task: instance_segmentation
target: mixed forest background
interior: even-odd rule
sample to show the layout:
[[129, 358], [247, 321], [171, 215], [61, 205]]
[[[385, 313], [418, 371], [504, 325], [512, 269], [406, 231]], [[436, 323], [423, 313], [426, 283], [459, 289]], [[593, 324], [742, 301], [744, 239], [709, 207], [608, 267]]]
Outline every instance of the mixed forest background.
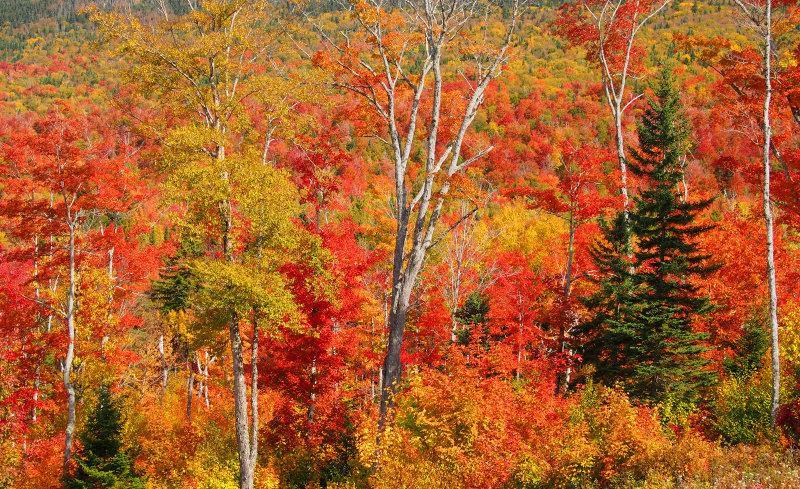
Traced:
[[264, 0], [5, 0], [0, 9], [0, 488], [384, 488], [799, 487], [800, 477], [800, 288], [800, 5], [787, 1], [578, 0], [563, 2], [439, 0], [269, 2]]

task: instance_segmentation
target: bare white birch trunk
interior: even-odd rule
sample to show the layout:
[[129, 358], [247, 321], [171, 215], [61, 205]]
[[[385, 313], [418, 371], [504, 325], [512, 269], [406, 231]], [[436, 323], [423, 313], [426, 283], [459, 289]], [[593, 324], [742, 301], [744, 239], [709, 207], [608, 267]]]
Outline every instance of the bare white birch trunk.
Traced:
[[192, 407], [194, 391], [194, 368], [192, 364], [191, 358], [189, 358], [187, 362], [187, 368], [188, 372], [187, 381], [186, 404], [186, 415], [187, 419], [191, 419], [192, 411]]
[[158, 350], [160, 358], [161, 366], [161, 382], [162, 398], [166, 391], [168, 380], [169, 371], [168, 368], [166, 358], [164, 340], [164, 335], [160, 334], [158, 342]]
[[75, 352], [75, 324], [76, 290], [75, 237], [77, 222], [70, 217], [68, 222], [69, 232], [69, 240], [68, 247], [69, 259], [67, 303], [65, 312], [66, 316], [68, 339], [68, 345], [63, 367], [63, 382], [67, 395], [67, 421], [65, 433], [65, 446], [63, 462], [63, 468], [65, 475], [68, 471], [72, 453], [72, 447], [76, 418], [76, 402], [75, 389], [71, 377]]
[[764, 138], [763, 149], [763, 169], [764, 173], [763, 190], [763, 204], [766, 232], [767, 256], [767, 271], [769, 286], [769, 309], [771, 332], [771, 354], [772, 388], [771, 411], [773, 423], [775, 422], [777, 411], [780, 404], [780, 365], [779, 328], [777, 310], [777, 291], [774, 252], [774, 238], [773, 219], [770, 190], [771, 168], [770, 154], [771, 142], [771, 126], [770, 111], [772, 91], [772, 68], [771, 64], [772, 48], [772, 9], [771, 0], [766, 0], [766, 6], [764, 58], [765, 94], [764, 102], [763, 125]]

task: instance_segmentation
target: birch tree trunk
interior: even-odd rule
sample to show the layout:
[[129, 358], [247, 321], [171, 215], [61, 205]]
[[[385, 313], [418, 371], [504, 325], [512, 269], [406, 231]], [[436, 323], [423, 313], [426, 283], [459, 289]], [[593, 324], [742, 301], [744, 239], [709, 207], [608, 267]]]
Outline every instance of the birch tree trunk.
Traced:
[[[39, 270], [38, 261], [39, 241], [38, 236], [35, 236], [33, 242], [34, 250], [33, 267], [34, 265], [33, 278], [35, 286], [34, 291], [34, 295], [36, 303], [40, 303], [41, 299], [39, 280]], [[37, 422], [37, 406], [39, 398], [41, 367], [41, 363], [39, 363], [35, 371], [33, 397], [32, 395], [33, 406], [31, 409], [31, 423], [34, 424]], [[37, 312], [37, 323], [41, 323], [41, 318]]]
[[257, 311], [254, 311], [253, 320], [251, 350], [251, 391], [250, 395], [251, 409], [250, 434], [249, 471], [249, 479], [246, 486], [249, 489], [253, 489], [255, 469], [257, 461], [258, 445], [259, 412], [258, 407], [258, 363], [257, 365], [259, 342], [258, 334], [259, 336]]
[[72, 453], [72, 447], [76, 418], [76, 405], [75, 388], [71, 378], [75, 351], [75, 314], [76, 302], [75, 237], [77, 221], [70, 216], [68, 217], [69, 239], [68, 248], [69, 260], [67, 301], [65, 313], [66, 317], [68, 338], [68, 345], [63, 367], [63, 382], [67, 395], [67, 421], [65, 433], [65, 445], [63, 463], [63, 469], [65, 476], [68, 472]]
[[[632, 65], [636, 35], [656, 15], [665, 9], [672, 0], [660, 0], [651, 5], [637, 4], [628, 14], [621, 14], [620, 9], [625, 2], [618, 0], [608, 0], [599, 3], [583, 2], [583, 6], [594, 22], [594, 27], [599, 35], [597, 56], [601, 68], [603, 89], [614, 120], [616, 151], [619, 164], [621, 182], [621, 194], [623, 198], [623, 210], [626, 222], [628, 218], [629, 198], [623, 124], [624, 112], [640, 95], [633, 96], [626, 102], [626, 91]], [[621, 66], [614, 66], [614, 53], [608, 53], [605, 48], [615, 46], [610, 41], [621, 28], [629, 29], [624, 34], [621, 55]], [[622, 21], [624, 15], [630, 15], [627, 24]]]
[[254, 314], [253, 327], [253, 337], [251, 345], [251, 368], [250, 415], [248, 415], [248, 400], [243, 357], [243, 345], [238, 320], [234, 319], [231, 323], [230, 329], [233, 367], [235, 420], [237, 437], [237, 445], [240, 468], [239, 475], [239, 489], [253, 489], [258, 446], [258, 427], [259, 423], [258, 408], [258, 370], [257, 366], [258, 346], [258, 324]]
[[598, 30], [601, 36], [599, 47], [599, 59], [602, 70], [602, 77], [605, 94], [614, 120], [616, 150], [620, 172], [621, 194], [623, 198], [623, 211], [626, 223], [628, 219], [629, 197], [627, 179], [627, 165], [625, 151], [623, 121], [624, 113], [627, 107], [624, 101], [631, 58], [636, 33], [640, 27], [637, 23], [636, 17], [633, 18], [631, 31], [625, 45], [624, 60], [622, 67], [617, 75], [618, 83], [615, 83], [615, 76], [605, 50], [605, 36], [604, 29], [609, 27], [604, 25], [606, 9], [602, 14], [596, 17]]
[[381, 394], [379, 410], [379, 429], [382, 430], [385, 426], [386, 419], [388, 410], [392, 404], [395, 391], [401, 375], [401, 354], [404, 331], [409, 307], [410, 287], [404, 287], [402, 283], [396, 286], [394, 305], [390, 311], [389, 320], [390, 328], [386, 355], [383, 363], [381, 383]]
[[[769, 315], [771, 339], [771, 375], [772, 379], [771, 414], [773, 424], [775, 424], [777, 411], [780, 404], [780, 357], [777, 289], [774, 252], [774, 224], [771, 200], [770, 182], [771, 178], [771, 152], [775, 153], [776, 158], [780, 161], [780, 153], [772, 141], [771, 126], [771, 118], [772, 80], [773, 76], [772, 57], [774, 48], [772, 30], [773, 13], [771, 0], [765, 0], [764, 5], [743, 0], [734, 0], [758, 35], [763, 36], [763, 73], [765, 84], [762, 123], [763, 140], [762, 147], [763, 177], [762, 200], [765, 223], [766, 253], [766, 270], [769, 292]], [[742, 97], [742, 91], [734, 85], [734, 90]]]
[[166, 390], [168, 381], [168, 377], [169, 373], [168, 366], [166, 359], [164, 341], [164, 335], [160, 334], [158, 342], [158, 349], [160, 358], [161, 366], [161, 380], [162, 400]]
[[[389, 332], [385, 357], [380, 371], [382, 375], [378, 426], [382, 430], [401, 376], [401, 352], [411, 296], [428, 252], [434, 243], [434, 235], [455, 175], [491, 151], [491, 147], [471, 151], [471, 157], [462, 155], [463, 143], [482, 103], [489, 83], [500, 75], [519, 18], [525, 6], [524, 0], [513, 0], [505, 11], [507, 28], [502, 39], [481, 39], [481, 54], [474, 56], [472, 66], [454, 73], [468, 84], [461, 94], [466, 103], [462, 112], [454, 116], [452, 133], [440, 131], [443, 80], [442, 65], [443, 53], [449, 49], [455, 52], [460, 48], [451, 45], [455, 39], [464, 40], [467, 33], [483, 15], [485, 6], [468, 0], [409, 0], [402, 8], [377, 0], [351, 3], [357, 24], [355, 36], [363, 36], [367, 42], [359, 48], [366, 52], [357, 53], [356, 70], [351, 63], [353, 52], [332, 39], [321, 26], [316, 26], [331, 51], [339, 52], [340, 58], [333, 60], [338, 67], [334, 83], [364, 99], [385, 124], [394, 182], [394, 205], [395, 233], [388, 318]], [[392, 45], [394, 32], [411, 40], [396, 53], [397, 47]], [[351, 36], [337, 31], [336, 36], [342, 35], [345, 45], [350, 46]], [[399, 23], [391, 17], [396, 14], [404, 17], [405, 22]]]
[[[773, 76], [772, 57], [774, 48], [772, 30], [772, 0], [765, 0], [764, 5], [743, 0], [735, 0], [756, 33], [763, 37], [763, 74], [765, 83], [762, 122], [763, 141], [762, 146], [763, 179], [762, 201], [765, 224], [766, 252], [766, 271], [769, 293], [769, 316], [771, 339], [771, 372], [772, 382], [771, 405], [771, 417], [774, 425], [780, 401], [780, 357], [777, 290], [774, 251], [774, 223], [771, 200], [771, 153], [780, 154], [772, 141], [771, 122], [772, 80]], [[735, 87], [737, 94], [741, 95], [741, 91]]]
[[[577, 224], [573, 211], [570, 211], [568, 223], [569, 225], [569, 231], [568, 250], [563, 292], [563, 297], [567, 310], [559, 331], [559, 352], [563, 354], [566, 351], [571, 358], [573, 352], [569, 346], [568, 339], [577, 321], [570, 305], [573, 272], [574, 252], [574, 241], [577, 228]], [[564, 392], [568, 388], [571, 378], [571, 366], [568, 365], [562, 377], [564, 383], [558, 383], [556, 387], [557, 394], [563, 388]]]
[[[383, 65], [379, 71], [369, 68], [374, 73], [380, 73], [381, 85], [387, 96], [385, 100], [380, 100], [361, 89], [360, 80], [341, 84], [367, 99], [386, 122], [394, 164], [395, 196], [397, 209], [389, 317], [389, 334], [384, 362], [379, 411], [379, 430], [383, 429], [401, 377], [401, 355], [411, 296], [429, 250], [434, 243], [434, 234], [455, 175], [490, 151], [491, 147], [479, 150], [468, 158], [462, 158], [462, 146], [467, 132], [472, 125], [489, 83], [499, 76], [520, 12], [520, 2], [514, 2], [506, 35], [493, 56], [476, 60], [476, 75], [465, 97], [468, 103], [457, 121], [457, 129], [449, 141], [445, 141], [440, 129], [443, 92], [442, 58], [450, 40], [462, 34], [461, 29], [477, 15], [472, 3], [461, 0], [440, 0], [436, 2], [411, 3], [407, 12], [409, 24], [424, 41], [417, 49], [423, 53], [422, 59], [412, 61], [410, 66], [402, 66], [403, 57], [390, 60], [384, 41], [384, 26], [380, 21], [358, 17], [361, 27], [374, 42]], [[423, 96], [426, 92], [430, 97], [427, 123], [423, 138], [417, 138], [416, 129]], [[411, 106], [404, 121], [400, 123], [396, 105], [401, 87], [406, 87], [411, 97]], [[415, 183], [408, 169], [413, 152], [423, 150], [424, 157], [420, 164], [421, 170]], [[383, 7], [379, 1], [372, 1], [379, 14]], [[432, 74], [432, 89], [425, 88]], [[402, 135], [400, 127], [408, 130]]]
[[621, 194], [623, 198], [623, 211], [627, 223], [629, 208], [629, 198], [627, 176], [627, 166], [624, 145], [623, 116], [621, 100], [614, 102], [614, 110], [612, 111], [615, 124], [616, 150], [619, 164], [620, 174]]
[[772, 67], [771, 63], [772, 51], [772, 7], [771, 0], [766, 0], [765, 11], [764, 65], [765, 88], [763, 114], [763, 131], [764, 135], [763, 150], [763, 169], [764, 173], [763, 188], [763, 205], [766, 233], [767, 255], [767, 272], [769, 287], [769, 309], [771, 336], [771, 358], [772, 388], [771, 411], [773, 423], [775, 422], [778, 408], [780, 404], [780, 367], [779, 328], [777, 312], [777, 291], [774, 252], [774, 240], [773, 217], [770, 190], [771, 168], [770, 154], [771, 142], [771, 124], [770, 111], [772, 91]]
[[454, 344], [459, 340], [457, 336], [459, 324], [457, 316], [460, 302], [460, 293], [463, 268], [463, 262], [464, 258], [462, 237], [458, 236], [458, 242], [454, 244], [456, 246], [454, 263], [451, 266], [451, 292], [450, 303], [451, 325], [451, 343]]
[[[253, 319], [253, 334], [251, 350], [251, 366], [252, 370], [251, 385], [250, 408], [248, 413], [248, 401], [242, 338], [240, 327], [240, 319], [234, 312], [229, 323], [233, 377], [233, 390], [237, 448], [239, 464], [239, 489], [253, 489], [255, 468], [257, 456], [258, 410], [257, 358], [258, 344], [257, 314], [254, 310]], [[232, 263], [234, 259], [231, 239], [232, 221], [231, 203], [227, 201], [221, 203], [221, 211], [223, 215], [223, 250], [226, 261]], [[225, 154], [224, 148], [219, 148], [217, 157], [224, 160]]]
[[313, 422], [315, 413], [316, 397], [317, 375], [318, 377], [317, 368], [317, 360], [315, 355], [312, 361], [310, 372], [310, 398], [307, 410], [306, 418], [309, 423]]
[[237, 317], [233, 317], [230, 323], [230, 336], [232, 356], [233, 378], [233, 390], [238, 458], [240, 467], [239, 472], [239, 489], [253, 489], [253, 467], [251, 463], [251, 449], [249, 427], [247, 389], [244, 369], [243, 348], [238, 319]]
[[186, 415], [187, 419], [191, 419], [192, 411], [192, 407], [194, 391], [194, 369], [192, 360], [191, 355], [187, 361], [187, 371], [188, 373], [187, 378], [186, 401]]
[[202, 394], [206, 408], [210, 408], [209, 389], [209, 364], [213, 361], [213, 357], [210, 357], [207, 351], [204, 352], [205, 361], [202, 372], [203, 378], [204, 378]]

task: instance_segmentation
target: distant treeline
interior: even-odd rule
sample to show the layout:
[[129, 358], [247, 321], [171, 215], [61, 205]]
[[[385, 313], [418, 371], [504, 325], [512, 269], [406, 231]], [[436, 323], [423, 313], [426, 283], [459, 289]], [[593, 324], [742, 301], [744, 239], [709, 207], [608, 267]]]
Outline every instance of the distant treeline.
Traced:
[[[67, 28], [69, 24], [81, 20], [80, 9], [88, 5], [95, 4], [104, 9], [129, 9], [146, 14], [160, 9], [162, 2], [157, 0], [18, 0], [1, 0], [0, 5], [0, 25], [8, 25], [12, 28], [30, 28], [38, 25], [49, 24], [55, 21], [60, 31]], [[185, 13], [189, 8], [186, 0], [164, 0], [164, 4], [172, 13], [179, 14]]]

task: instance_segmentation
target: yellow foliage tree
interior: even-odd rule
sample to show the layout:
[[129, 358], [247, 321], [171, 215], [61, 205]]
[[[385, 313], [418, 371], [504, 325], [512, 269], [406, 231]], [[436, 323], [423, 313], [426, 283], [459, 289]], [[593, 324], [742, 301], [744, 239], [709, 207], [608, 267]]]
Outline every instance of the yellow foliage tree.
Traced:
[[[123, 79], [137, 87], [141, 94], [159, 99], [161, 120], [151, 125], [164, 146], [162, 165], [168, 176], [166, 193], [180, 210], [182, 237], [201, 244], [201, 251], [189, 265], [200, 287], [190, 302], [198, 325], [228, 331], [233, 374], [233, 394], [239, 469], [239, 488], [253, 489], [258, 451], [258, 327], [263, 320], [276, 324], [292, 314], [294, 301], [278, 268], [302, 249], [319, 248], [293, 222], [300, 213], [299, 194], [286, 173], [270, 164], [269, 145], [280, 131], [290, 137], [306, 120], [291, 109], [299, 102], [312, 99], [309, 77], [280, 70], [281, 19], [274, 4], [252, 0], [207, 0], [182, 16], [147, 25], [132, 17], [95, 11], [91, 14], [104, 39], [112, 42], [117, 53], [131, 61]], [[248, 401], [241, 323], [251, 324], [251, 387]]]

